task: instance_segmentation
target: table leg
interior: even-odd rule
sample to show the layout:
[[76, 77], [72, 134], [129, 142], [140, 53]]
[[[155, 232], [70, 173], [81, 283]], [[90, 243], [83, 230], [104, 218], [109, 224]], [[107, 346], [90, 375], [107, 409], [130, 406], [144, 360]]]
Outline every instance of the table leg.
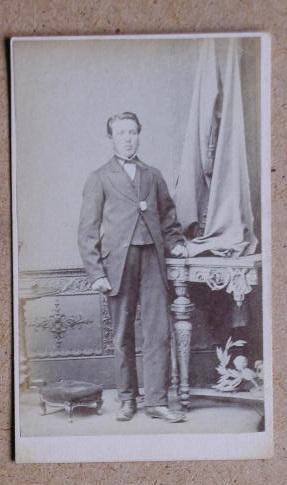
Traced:
[[190, 350], [191, 344], [192, 324], [190, 319], [194, 306], [189, 299], [188, 290], [188, 283], [184, 282], [174, 281], [174, 285], [176, 297], [171, 306], [171, 309], [175, 318], [174, 323], [177, 359], [179, 375], [179, 393], [180, 401], [183, 406], [188, 406], [190, 399], [189, 370], [190, 360]]
[[178, 389], [179, 383], [178, 368], [177, 357], [176, 342], [175, 333], [173, 330], [171, 337], [171, 388], [177, 391]]

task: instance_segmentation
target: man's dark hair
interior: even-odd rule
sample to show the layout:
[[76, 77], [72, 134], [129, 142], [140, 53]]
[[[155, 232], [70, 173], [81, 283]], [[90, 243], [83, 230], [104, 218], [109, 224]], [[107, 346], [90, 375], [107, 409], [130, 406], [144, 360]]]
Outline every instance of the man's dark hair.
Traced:
[[134, 121], [137, 125], [138, 134], [139, 133], [140, 133], [142, 127], [136, 114], [131, 112], [124, 112], [115, 115], [109, 118], [107, 122], [107, 132], [109, 136], [112, 136], [112, 125], [114, 121], [119, 120], [129, 119]]

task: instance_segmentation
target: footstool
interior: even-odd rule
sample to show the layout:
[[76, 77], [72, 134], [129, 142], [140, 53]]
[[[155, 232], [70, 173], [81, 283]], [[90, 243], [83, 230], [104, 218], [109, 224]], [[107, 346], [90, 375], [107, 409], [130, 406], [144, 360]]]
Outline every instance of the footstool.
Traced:
[[59, 407], [63, 407], [68, 414], [70, 423], [72, 421], [74, 407], [82, 407], [93, 408], [98, 412], [101, 408], [103, 403], [102, 394], [103, 387], [94, 383], [72, 380], [64, 380], [56, 382], [45, 384], [40, 388], [40, 405], [44, 416], [47, 412], [47, 405]]

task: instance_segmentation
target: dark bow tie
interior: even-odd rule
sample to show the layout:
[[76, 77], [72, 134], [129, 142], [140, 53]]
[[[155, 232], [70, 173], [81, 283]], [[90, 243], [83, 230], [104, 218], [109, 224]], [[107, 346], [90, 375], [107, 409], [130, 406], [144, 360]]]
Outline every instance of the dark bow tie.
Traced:
[[121, 157], [117, 155], [116, 154], [117, 159], [123, 163], [126, 164], [135, 164], [136, 162], [136, 155], [130, 159], [128, 159]]

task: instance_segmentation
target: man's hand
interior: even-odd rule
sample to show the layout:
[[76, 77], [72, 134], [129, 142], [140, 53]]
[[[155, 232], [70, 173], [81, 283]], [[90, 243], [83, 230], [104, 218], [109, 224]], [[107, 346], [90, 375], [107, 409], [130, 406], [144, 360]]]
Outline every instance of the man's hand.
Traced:
[[171, 251], [171, 255], [177, 257], [186, 258], [188, 256], [187, 249], [184, 245], [180, 244], [177, 244]]
[[98, 279], [93, 283], [92, 288], [94, 291], [98, 291], [104, 293], [105, 293], [111, 290], [112, 289], [110, 284], [108, 278], [104, 277], [102, 277]]

